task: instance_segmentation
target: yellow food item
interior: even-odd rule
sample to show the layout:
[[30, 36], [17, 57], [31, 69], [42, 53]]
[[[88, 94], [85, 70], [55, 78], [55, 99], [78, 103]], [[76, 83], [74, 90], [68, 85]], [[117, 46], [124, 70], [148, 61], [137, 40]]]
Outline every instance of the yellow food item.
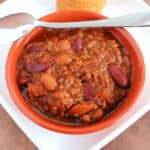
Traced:
[[57, 9], [58, 11], [63, 10], [87, 10], [94, 11], [98, 11], [102, 10], [103, 6], [104, 8], [105, 0], [57, 0]]

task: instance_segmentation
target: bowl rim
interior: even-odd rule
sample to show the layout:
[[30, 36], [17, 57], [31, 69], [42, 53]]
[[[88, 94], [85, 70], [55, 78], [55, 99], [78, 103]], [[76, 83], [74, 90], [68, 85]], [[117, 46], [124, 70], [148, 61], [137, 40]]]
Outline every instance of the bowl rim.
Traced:
[[[133, 105], [136, 101], [138, 96], [144, 85], [145, 77], [145, 69], [144, 60], [140, 49], [138, 45], [134, 39], [126, 29], [122, 28], [108, 28], [108, 30], [112, 32], [113, 31], [118, 33], [123, 39], [128, 41], [128, 46], [132, 49], [134, 49], [133, 55], [134, 55], [133, 59], [138, 62], [136, 62], [134, 71], [135, 71], [135, 73], [138, 77], [135, 76], [138, 82], [134, 82], [134, 85], [132, 86], [128, 95], [116, 111], [111, 114], [105, 119], [101, 121], [91, 125], [85, 126], [79, 127], [81, 126], [70, 126], [57, 123], [53, 121], [51, 121], [41, 115], [32, 109], [27, 103], [21, 94], [21, 93], [18, 88], [17, 84], [15, 80], [14, 75], [16, 75], [16, 70], [11, 68], [16, 68], [15, 63], [11, 63], [14, 61], [17, 61], [15, 57], [17, 57], [16, 54], [14, 58], [14, 52], [19, 48], [21, 44], [24, 45], [31, 37], [31, 36], [36, 34], [38, 29], [33, 30], [22, 39], [18, 40], [19, 41], [14, 42], [10, 49], [9, 53], [7, 57], [5, 73], [6, 81], [8, 90], [12, 99], [19, 109], [25, 116], [37, 124], [47, 129], [61, 133], [72, 134], [84, 134], [102, 130], [103, 129], [110, 126], [122, 117]], [[39, 19], [45, 21], [47, 21], [51, 19], [49, 18], [54, 18], [51, 20], [57, 21], [59, 17], [59, 21], [63, 21], [63, 17], [68, 16], [76, 15], [74, 19], [80, 18], [84, 18], [84, 16], [89, 16], [94, 19], [98, 18], [96, 19], [108, 18], [98, 13], [88, 11], [68, 10], [66, 11], [54, 12], [43, 17]], [[19, 58], [19, 54], [17, 52], [18, 56]], [[140, 70], [140, 74], [139, 76], [139, 72]]]

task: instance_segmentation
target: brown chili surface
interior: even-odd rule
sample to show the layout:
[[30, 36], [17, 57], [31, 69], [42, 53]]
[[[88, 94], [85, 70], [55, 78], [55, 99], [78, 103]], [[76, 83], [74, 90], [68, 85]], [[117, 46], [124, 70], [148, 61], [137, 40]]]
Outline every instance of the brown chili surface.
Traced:
[[17, 70], [17, 80], [22, 93], [29, 104], [46, 116], [50, 119], [57, 121], [64, 124], [77, 125], [87, 125], [96, 122], [100, 120], [116, 107], [119, 102], [123, 100], [128, 93], [130, 86], [131, 75], [132, 67], [129, 55], [123, 50], [125, 49], [115, 37], [103, 29], [70, 29], [66, 30], [47, 30], [45, 31], [35, 39], [26, 44], [19, 59]]

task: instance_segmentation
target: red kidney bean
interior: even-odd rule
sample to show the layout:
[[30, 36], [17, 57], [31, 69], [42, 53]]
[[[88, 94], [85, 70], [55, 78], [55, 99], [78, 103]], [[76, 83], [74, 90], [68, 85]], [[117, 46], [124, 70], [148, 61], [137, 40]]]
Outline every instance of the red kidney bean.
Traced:
[[83, 91], [85, 99], [89, 99], [88, 100], [93, 98], [95, 95], [95, 89], [89, 84], [85, 83], [84, 85], [83, 83]]
[[43, 63], [43, 64], [35, 62], [36, 63], [25, 63], [25, 70], [29, 73], [33, 73], [45, 71], [49, 66], [49, 63]]
[[43, 49], [44, 48], [40, 45], [32, 45], [32, 46], [28, 48], [28, 52], [41, 52]]
[[74, 46], [76, 54], [77, 53], [78, 53], [82, 50], [83, 44], [83, 40], [81, 38], [77, 38], [75, 41]]
[[110, 64], [108, 67], [108, 70], [111, 76], [118, 86], [122, 88], [128, 88], [129, 86], [129, 81], [127, 77], [123, 71], [115, 65], [114, 64]]

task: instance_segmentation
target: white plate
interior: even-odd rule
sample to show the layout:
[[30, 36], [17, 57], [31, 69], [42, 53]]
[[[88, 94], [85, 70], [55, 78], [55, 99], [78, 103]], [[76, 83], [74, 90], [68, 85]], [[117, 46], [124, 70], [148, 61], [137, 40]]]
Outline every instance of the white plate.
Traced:
[[[39, 126], [32, 122], [21, 113], [13, 102], [9, 94], [6, 86], [5, 75], [5, 68], [6, 58], [8, 54], [11, 43], [4, 45], [0, 45], [0, 70], [1, 68], [0, 77], [0, 101], [2, 105], [12, 118], [22, 130], [40, 150], [59, 150], [63, 149], [68, 150], [89, 150], [87, 149], [97, 150], [101, 148], [121, 133], [138, 119], [145, 113], [150, 109], [150, 100], [149, 102], [150, 96], [149, 92], [150, 82], [150, 71], [149, 50], [150, 28], [133, 28], [129, 30], [130, 32], [138, 42], [143, 54], [146, 66], [146, 78], [145, 85], [143, 91], [138, 99], [136, 103], [129, 112], [112, 126], [111, 127], [95, 133], [83, 135], [69, 135], [61, 134], [49, 131]], [[36, 1], [36, 0], [21, 0], [21, 6], [19, 6], [19, 0], [13, 0], [15, 1], [8, 0], [0, 6], [0, 14], [4, 14], [3, 15], [18, 11], [23, 10], [26, 12], [33, 13], [37, 17], [38, 17], [54, 10], [55, 0], [48, 1], [48, 0], [43, 1], [43, 0]], [[134, 1], [126, 0], [108, 0], [105, 8], [102, 13], [109, 16], [116, 16], [135, 11], [140, 11], [148, 8], [146, 8], [135, 0]], [[12, 7], [11, 12], [7, 7]], [[30, 9], [34, 6], [34, 10]]]

